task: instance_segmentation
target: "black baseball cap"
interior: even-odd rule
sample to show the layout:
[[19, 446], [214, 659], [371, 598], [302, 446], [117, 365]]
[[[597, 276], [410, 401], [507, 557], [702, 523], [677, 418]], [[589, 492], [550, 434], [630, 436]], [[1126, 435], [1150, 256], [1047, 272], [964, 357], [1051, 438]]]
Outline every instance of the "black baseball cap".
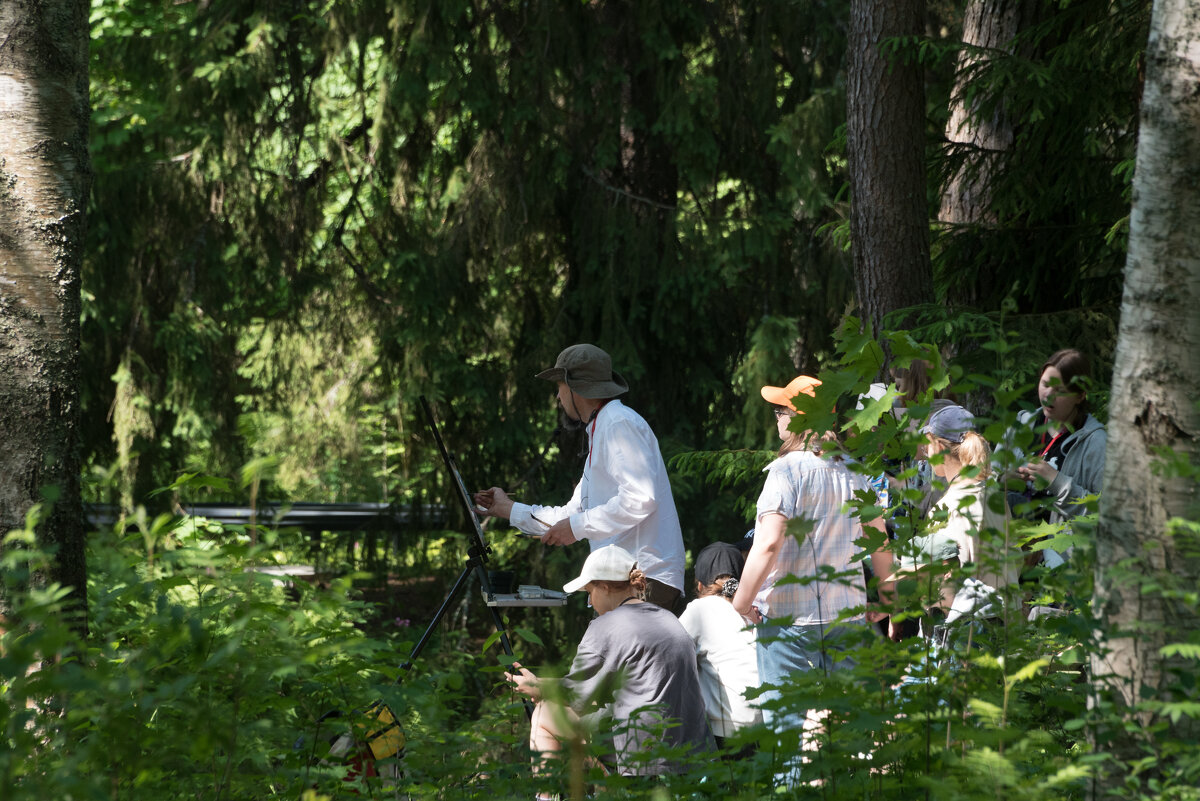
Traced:
[[712, 584], [718, 576], [727, 575], [740, 579], [744, 563], [744, 554], [732, 544], [723, 542], [716, 542], [705, 546], [697, 555], [695, 562], [695, 576], [697, 581], [704, 585]]

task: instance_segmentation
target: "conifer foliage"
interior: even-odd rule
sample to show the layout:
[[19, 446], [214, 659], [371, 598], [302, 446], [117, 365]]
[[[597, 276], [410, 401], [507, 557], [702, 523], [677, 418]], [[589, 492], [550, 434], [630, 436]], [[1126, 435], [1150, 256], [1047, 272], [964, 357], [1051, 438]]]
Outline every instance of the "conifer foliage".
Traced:
[[671, 438], [700, 442], [719, 436], [734, 402], [726, 383], [758, 319], [767, 313], [801, 319], [805, 361], [814, 358], [849, 296], [845, 256], [814, 232], [838, 218], [839, 158], [828, 150], [842, 115], [843, 40], [834, 7], [776, 2], [761, 4], [490, 2], [253, 3], [233, 0], [178, 4], [123, 0], [98, 5], [92, 17], [97, 167], [85, 319], [88, 408], [111, 411], [112, 427], [95, 414], [86, 447], [96, 466], [115, 465], [129, 505], [188, 465], [226, 473], [259, 451], [288, 451], [319, 440], [324, 453], [282, 465], [273, 476], [285, 491], [334, 494], [393, 493], [420, 469], [399, 444], [418, 422], [413, 401], [421, 392], [454, 401], [446, 422], [458, 442], [489, 442], [470, 469], [503, 452], [508, 473], [524, 472], [520, 457], [548, 433], [550, 396], [532, 376], [572, 341], [604, 344], [634, 388], [631, 398]]

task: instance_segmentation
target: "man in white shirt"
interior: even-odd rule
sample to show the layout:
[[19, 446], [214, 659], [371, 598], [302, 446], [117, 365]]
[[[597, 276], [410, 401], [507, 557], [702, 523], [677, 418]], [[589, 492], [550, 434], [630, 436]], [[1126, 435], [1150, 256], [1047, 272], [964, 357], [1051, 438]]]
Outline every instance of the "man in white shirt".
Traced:
[[609, 545], [617, 545], [633, 554], [648, 581], [647, 600], [670, 610], [682, 594], [685, 558], [680, 525], [658, 440], [644, 419], [616, 398], [629, 390], [624, 378], [612, 371], [610, 355], [596, 346], [579, 343], [560, 352], [554, 367], [537, 374], [538, 378], [558, 383], [557, 400], [568, 417], [585, 425], [588, 438], [588, 451], [583, 473], [570, 500], [564, 506], [541, 506], [515, 502], [497, 486], [475, 495], [476, 504], [489, 515], [506, 518], [520, 531], [540, 535], [543, 544], [564, 546], [587, 538], [592, 550]]

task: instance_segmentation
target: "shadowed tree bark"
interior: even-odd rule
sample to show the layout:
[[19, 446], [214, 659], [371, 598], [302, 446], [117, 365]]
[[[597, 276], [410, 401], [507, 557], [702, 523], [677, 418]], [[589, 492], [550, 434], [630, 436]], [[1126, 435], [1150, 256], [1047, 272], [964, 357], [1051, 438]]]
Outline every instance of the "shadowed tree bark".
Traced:
[[0, 424], [0, 534], [23, 526], [29, 508], [46, 499], [53, 500], [52, 512], [37, 526], [41, 544], [57, 552], [49, 575], [34, 577], [75, 587], [77, 603], [87, 606], [78, 442], [80, 272], [90, 171], [88, 149], [88, 3], [83, 0], [6, 0], [0, 4], [0, 115], [5, 129], [0, 144]]
[[933, 301], [925, 178], [924, 119], [925, 96], [921, 66], [892, 51], [884, 42], [889, 38], [921, 35], [924, 16], [924, 0], [902, 0], [880, 3], [852, 0], [849, 39], [847, 143], [852, 200], [851, 227], [855, 288], [863, 315], [878, 336], [884, 316], [896, 310]]

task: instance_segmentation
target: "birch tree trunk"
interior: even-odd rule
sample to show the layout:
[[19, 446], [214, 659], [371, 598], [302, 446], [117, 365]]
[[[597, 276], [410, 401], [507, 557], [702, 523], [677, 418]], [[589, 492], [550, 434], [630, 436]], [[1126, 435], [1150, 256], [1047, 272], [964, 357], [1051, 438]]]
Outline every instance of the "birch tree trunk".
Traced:
[[[1147, 73], [1142, 109], [1120, 329], [1114, 370], [1105, 479], [1097, 538], [1097, 602], [1109, 629], [1105, 634], [1107, 650], [1093, 656], [1092, 669], [1099, 699], [1112, 701], [1143, 725], [1119, 728], [1101, 743], [1119, 756], [1129, 755], [1155, 735], [1144, 725], [1159, 716], [1135, 706], [1151, 698], [1160, 701], [1179, 700], [1187, 685], [1172, 674], [1173, 660], [1162, 655], [1162, 645], [1186, 641], [1200, 629], [1196, 610], [1161, 590], [1175, 586], [1194, 592], [1200, 564], [1195, 542], [1189, 551], [1167, 533], [1170, 518], [1196, 515], [1197, 480], [1156, 474], [1153, 467], [1165, 449], [1193, 462], [1200, 453], [1200, 312], [1200, 111], [1200, 8], [1188, 0], [1156, 0], [1146, 57]], [[1197, 736], [1197, 719], [1186, 715], [1165, 721], [1168, 735]], [[1195, 664], [1183, 665], [1194, 676]]]
[[918, 35], [923, 32], [924, 0], [897, 0], [885, 3], [852, 0], [847, 79], [847, 146], [852, 197], [851, 232], [855, 289], [864, 317], [879, 336], [884, 316], [895, 310], [934, 301], [929, 249], [929, 211], [926, 199], [923, 72], [920, 65], [884, 49], [887, 38]]
[[37, 527], [41, 543], [56, 550], [56, 560], [47, 578], [74, 587], [79, 605], [87, 604], [78, 457], [80, 276], [90, 175], [88, 148], [88, 3], [84, 0], [3, 0], [0, 4], [0, 216], [0, 442], [0, 534], [22, 527], [31, 505], [53, 498], [52, 513]]

